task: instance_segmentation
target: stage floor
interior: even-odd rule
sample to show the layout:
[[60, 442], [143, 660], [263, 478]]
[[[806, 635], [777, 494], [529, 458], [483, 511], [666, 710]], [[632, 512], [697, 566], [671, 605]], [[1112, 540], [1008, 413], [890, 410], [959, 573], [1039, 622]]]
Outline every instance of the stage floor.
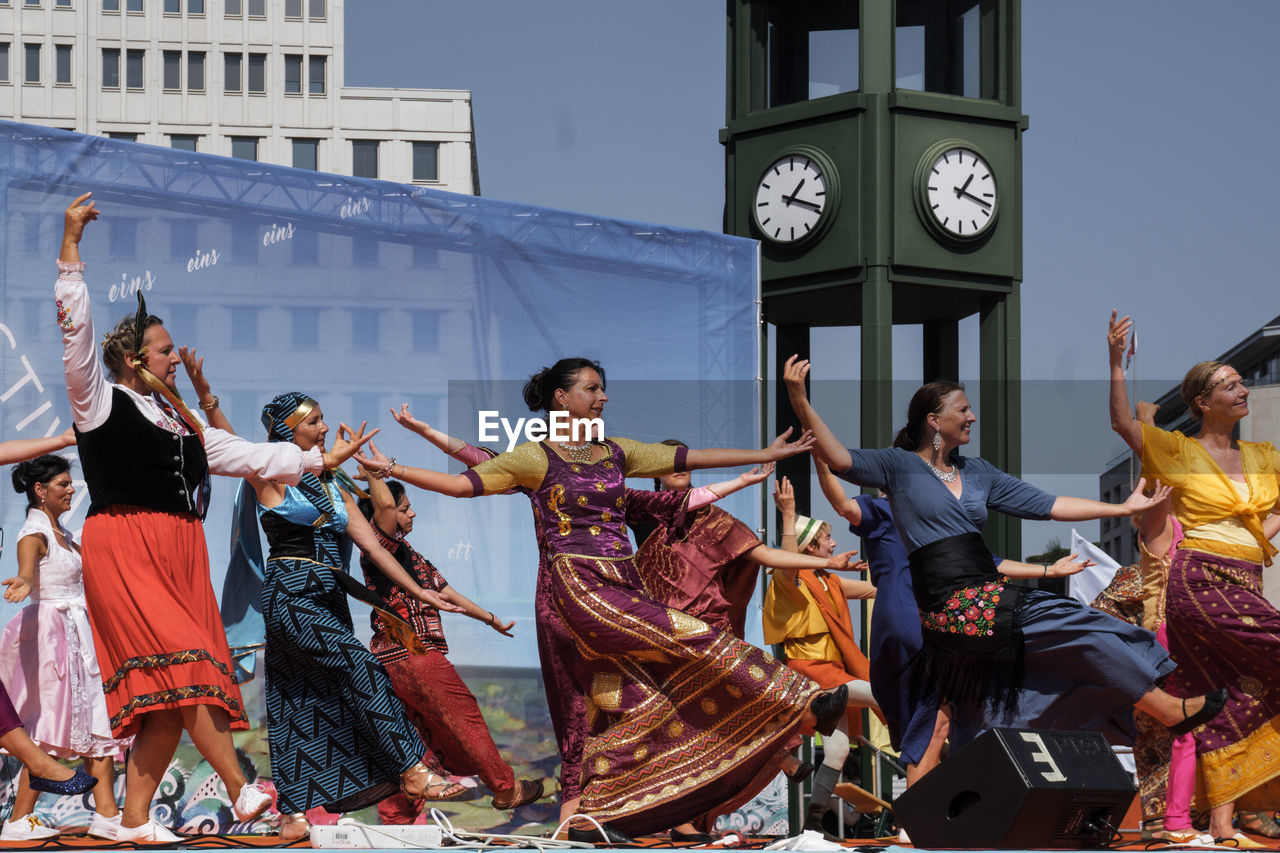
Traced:
[[[65, 849], [92, 850], [101, 849], [120, 850], [143, 849], [152, 851], [206, 849], [250, 849], [256, 851], [274, 851], [312, 849], [306, 841], [285, 847], [277, 836], [211, 836], [193, 836], [179, 845], [169, 846], [153, 845], [107, 844], [99, 840], [80, 836], [63, 836], [52, 843], [30, 842], [21, 843], [13, 842], [0, 844], [0, 849]], [[1137, 833], [1123, 833], [1119, 841], [1108, 848], [1093, 848], [1123, 851], [1179, 850], [1189, 849], [1233, 850], [1237, 848], [1225, 846], [1206, 848], [1142, 840]], [[654, 850], [687, 849], [709, 850], [744, 849], [759, 850], [778, 839], [772, 838], [751, 838], [743, 845], [725, 846], [705, 846], [675, 845], [663, 838], [639, 839], [639, 848]], [[859, 839], [847, 841], [844, 845], [845, 849], [861, 851], [893, 851], [899, 853], [923, 849], [899, 844], [896, 837], [881, 839]], [[431, 853], [457, 853], [458, 847], [444, 846], [439, 848], [416, 847], [396, 849], [414, 849]], [[1271, 850], [1280, 849], [1280, 840], [1248, 836]], [[597, 846], [596, 851], [633, 851], [638, 848], [625, 848]], [[507, 846], [499, 843], [487, 849], [496, 849]], [[361, 848], [387, 850], [392, 848]]]

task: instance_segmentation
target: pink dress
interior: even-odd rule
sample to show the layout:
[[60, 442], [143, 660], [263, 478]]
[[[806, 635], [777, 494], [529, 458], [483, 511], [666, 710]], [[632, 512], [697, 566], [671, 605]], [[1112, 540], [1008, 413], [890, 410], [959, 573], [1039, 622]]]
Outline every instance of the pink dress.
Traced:
[[[33, 535], [43, 536], [48, 552], [40, 562], [30, 604], [12, 618], [0, 634], [0, 677], [31, 739], [45, 751], [59, 758], [120, 755], [129, 742], [113, 739], [87, 612], [79, 552], [60, 547], [48, 517], [38, 509], [31, 509], [17, 539]], [[64, 528], [60, 530], [68, 543], [73, 543], [73, 535]]]

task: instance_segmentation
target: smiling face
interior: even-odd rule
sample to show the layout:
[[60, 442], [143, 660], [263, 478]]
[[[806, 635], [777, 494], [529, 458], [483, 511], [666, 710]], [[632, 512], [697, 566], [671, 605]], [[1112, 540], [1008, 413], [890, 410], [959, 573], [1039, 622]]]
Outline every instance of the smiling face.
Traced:
[[403, 494], [396, 503], [396, 521], [399, 532], [403, 535], [407, 535], [412, 531], [414, 520], [416, 514], [412, 509], [407, 494]]
[[836, 544], [831, 534], [829, 527], [825, 523], [817, 536], [806, 547], [805, 552], [809, 554], [823, 558], [828, 558], [835, 552]]
[[63, 472], [44, 484], [37, 483], [34, 490], [37, 499], [46, 510], [56, 518], [70, 510], [72, 499], [75, 492], [70, 472]]
[[328, 428], [323, 419], [323, 414], [321, 409], [317, 404], [294, 429], [292, 441], [305, 451], [317, 446], [323, 451], [325, 438]]
[[557, 389], [554, 393], [555, 408], [568, 412], [573, 419], [589, 419], [602, 417], [603, 408], [608, 399], [598, 372], [592, 368], [582, 368], [577, 371], [573, 384], [567, 389]]
[[969, 444], [972, 424], [977, 420], [966, 394], [962, 391], [958, 390], [950, 393], [944, 398], [938, 411], [928, 416], [927, 421], [931, 429], [940, 435], [945, 446], [952, 447]]
[[143, 343], [145, 354], [142, 360], [142, 366], [158, 378], [171, 389], [176, 390], [176, 369], [181, 360], [176, 348], [169, 334], [162, 325], [157, 324], [147, 328], [143, 336]]
[[1249, 391], [1238, 372], [1230, 365], [1224, 365], [1215, 371], [1206, 389], [1196, 400], [1202, 414], [1202, 418], [1231, 421], [1238, 421], [1249, 413], [1248, 403]]

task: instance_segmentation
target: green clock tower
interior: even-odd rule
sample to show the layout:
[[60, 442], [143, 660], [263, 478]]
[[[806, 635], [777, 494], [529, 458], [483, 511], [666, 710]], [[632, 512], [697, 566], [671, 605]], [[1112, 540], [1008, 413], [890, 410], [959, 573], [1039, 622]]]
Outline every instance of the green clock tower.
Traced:
[[[1022, 276], [1021, 138], [1028, 125], [1020, 110], [1020, 0], [728, 0], [728, 116], [720, 137], [726, 149], [726, 232], [761, 240], [764, 319], [775, 328], [779, 361], [794, 351], [807, 354], [811, 326], [861, 326], [861, 447], [885, 447], [904, 413], [892, 410], [891, 331], [898, 324], [922, 324], [924, 379], [958, 378], [959, 320], [979, 316], [981, 455], [1004, 470], [1020, 473], [1019, 287]], [[997, 554], [1019, 556], [1017, 527], [993, 516], [987, 539]], [[779, 382], [779, 424], [794, 421]]]

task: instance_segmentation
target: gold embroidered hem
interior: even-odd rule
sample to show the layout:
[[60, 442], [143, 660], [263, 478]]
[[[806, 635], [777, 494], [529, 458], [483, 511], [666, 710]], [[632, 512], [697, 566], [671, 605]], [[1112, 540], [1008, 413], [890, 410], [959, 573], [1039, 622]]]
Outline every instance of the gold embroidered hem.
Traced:
[[1204, 795], [1210, 808], [1242, 799], [1251, 791], [1280, 776], [1280, 716], [1277, 716], [1238, 742], [1199, 756]]

